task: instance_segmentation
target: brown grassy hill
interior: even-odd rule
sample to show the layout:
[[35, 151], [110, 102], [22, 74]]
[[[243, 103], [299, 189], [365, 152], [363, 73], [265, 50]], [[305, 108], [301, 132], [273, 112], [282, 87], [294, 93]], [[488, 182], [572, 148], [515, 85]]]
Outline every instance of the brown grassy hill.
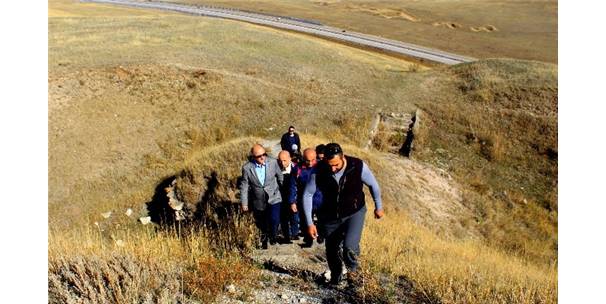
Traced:
[[422, 149], [417, 157], [450, 171], [462, 183], [467, 185], [464, 199], [476, 214], [475, 218], [488, 240], [510, 249], [542, 258], [554, 259], [557, 254], [557, 66], [535, 62], [525, 62], [509, 60], [491, 60], [447, 68], [446, 72], [449, 76], [449, 91], [438, 91], [434, 101], [418, 105], [427, 112], [430, 121], [425, 146], [428, 150]]
[[[448, 303], [556, 302], [557, 271], [557, 65], [502, 59], [431, 69], [397, 59], [303, 36], [234, 22], [152, 12], [138, 13], [111, 7], [62, 1], [50, 3], [49, 34], [49, 265], [60, 300], [64, 283], [78, 273], [120, 278], [121, 269], [147, 267], [179, 282], [188, 273], [187, 297], [208, 299], [217, 294], [228, 280], [245, 280], [238, 270], [252, 267], [238, 256], [223, 257], [204, 235], [184, 240], [136, 223], [134, 218], [148, 214], [145, 204], [153, 197], [156, 186], [167, 177], [183, 173], [203, 183], [215, 171], [222, 182], [219, 197], [225, 201], [238, 202], [234, 180], [250, 145], [259, 138], [278, 138], [286, 126], [294, 123], [304, 136], [304, 146], [329, 141], [341, 141], [352, 154], [364, 157], [376, 172], [384, 191], [389, 216], [382, 222], [369, 220], [363, 246], [369, 270], [410, 278], [420, 289]], [[378, 112], [409, 112], [422, 109], [421, 127], [411, 161], [377, 150], [364, 151], [360, 148], [366, 142], [371, 118]], [[123, 286], [122, 294], [106, 294], [108, 299], [171, 299], [179, 285], [162, 285], [148, 277], [140, 277], [140, 285]], [[239, 265], [223, 273], [208, 265]], [[150, 295], [135, 293], [145, 285], [155, 286]], [[107, 221], [99, 214], [111, 210], [113, 214]], [[204, 285], [213, 286], [208, 294], [199, 293]], [[132, 218], [124, 215], [126, 208], [134, 209]]]
[[[210, 226], [181, 237], [177, 234], [138, 224], [135, 218], [123, 214], [123, 210], [113, 207], [114, 213], [107, 219], [92, 215], [96, 222], [83, 227], [71, 229], [52, 229], [49, 238], [49, 293], [52, 302], [59, 302], [83, 300], [134, 301], [149, 299], [153, 301], [172, 301], [178, 299], [211, 299], [231, 282], [245, 288], [237, 297], [245, 300], [255, 292], [255, 280], [259, 280], [257, 270], [239, 256], [237, 248], [247, 253], [250, 247], [238, 247], [241, 241], [250, 239], [252, 224], [250, 217], [235, 214], [228, 222], [224, 217], [223, 228], [216, 230]], [[388, 217], [377, 222], [369, 212], [362, 242], [364, 272], [368, 283], [377, 284], [376, 274], [383, 273], [392, 278], [405, 278], [413, 283], [413, 288], [428, 299], [437, 299], [445, 303], [481, 303], [505, 301], [509, 303], [554, 302], [557, 273], [553, 266], [545, 266], [509, 255], [475, 240], [452, 238], [416, 223], [409, 218], [408, 208], [430, 206], [435, 199], [444, 206], [429, 210], [421, 219], [443, 220], [449, 230], [455, 230], [456, 220], [451, 223], [442, 215], [461, 216], [447, 204], [457, 203], [457, 198], [452, 196], [457, 186], [438, 174], [433, 167], [404, 162], [384, 153], [365, 151], [352, 145], [344, 145], [345, 152], [364, 158], [375, 171], [384, 190], [384, 202]], [[199, 150], [184, 161], [174, 173], [187, 201], [197, 201], [189, 194], [208, 193], [211, 178], [214, 171], [217, 185], [207, 199], [202, 199], [202, 204], [238, 204], [233, 190], [243, 158], [238, 158], [225, 162], [220, 162], [262, 139], [240, 138]], [[390, 302], [399, 300], [393, 284], [371, 285], [357, 297]], [[325, 138], [304, 136], [306, 142], [326, 142]], [[417, 195], [425, 188], [434, 190], [431, 196]], [[216, 210], [207, 214], [210, 218], [223, 216]], [[398, 177], [414, 181], [396, 185]], [[402, 171], [410, 168], [424, 168], [419, 171]], [[312, 285], [306, 288], [319, 288]]]

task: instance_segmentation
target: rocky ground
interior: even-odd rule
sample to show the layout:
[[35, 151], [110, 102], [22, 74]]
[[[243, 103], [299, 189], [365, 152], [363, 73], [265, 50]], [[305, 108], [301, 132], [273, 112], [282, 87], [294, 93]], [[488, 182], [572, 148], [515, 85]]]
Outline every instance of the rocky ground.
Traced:
[[280, 244], [272, 245], [266, 250], [256, 250], [251, 256], [254, 262], [260, 265], [263, 269], [258, 286], [248, 286], [247, 290], [239, 286], [227, 285], [225, 294], [217, 299], [217, 303], [346, 303], [346, 301], [335, 301], [345, 296], [344, 290], [337, 288], [332, 288], [324, 284], [327, 267], [324, 251], [324, 245], [315, 243], [311, 248], [302, 248], [303, 243], [301, 239], [290, 244]]
[[311, 248], [303, 247], [303, 241], [299, 240], [289, 244], [280, 244], [272, 245], [266, 250], [255, 250], [251, 256], [252, 260], [262, 268], [260, 279], [257, 286], [240, 286], [230, 285], [226, 286], [224, 294], [217, 298], [216, 303], [325, 303], [439, 303], [439, 300], [416, 289], [412, 283], [403, 277], [394, 278], [378, 273], [371, 274], [363, 273], [361, 281], [350, 283], [345, 280], [337, 286], [327, 285], [330, 275], [327, 267], [324, 244], [319, 244], [315, 241]]

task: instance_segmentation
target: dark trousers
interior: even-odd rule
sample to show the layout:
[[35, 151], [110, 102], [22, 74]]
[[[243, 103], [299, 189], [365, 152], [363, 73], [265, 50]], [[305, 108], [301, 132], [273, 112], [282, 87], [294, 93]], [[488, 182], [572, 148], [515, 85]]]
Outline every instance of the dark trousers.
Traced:
[[280, 222], [280, 213], [281, 203], [276, 203], [278, 204], [269, 205], [269, 203], [263, 211], [255, 210], [253, 211], [253, 215], [255, 220], [256, 225], [261, 233], [261, 241], [265, 244], [268, 240], [275, 241], [277, 235], [278, 229]]
[[[365, 205], [363, 208], [352, 215], [342, 219], [327, 221], [319, 220], [320, 234], [325, 237], [325, 241], [327, 261], [331, 272], [331, 276], [336, 279], [341, 277], [343, 261], [350, 272], [355, 272], [359, 266], [358, 257], [360, 254], [360, 242], [365, 216], [367, 209]], [[343, 248], [341, 255], [341, 244]]]
[[281, 217], [281, 225], [283, 236], [288, 239], [292, 236], [298, 236], [299, 232], [299, 212], [293, 213], [291, 209], [291, 204], [282, 202], [282, 208]]

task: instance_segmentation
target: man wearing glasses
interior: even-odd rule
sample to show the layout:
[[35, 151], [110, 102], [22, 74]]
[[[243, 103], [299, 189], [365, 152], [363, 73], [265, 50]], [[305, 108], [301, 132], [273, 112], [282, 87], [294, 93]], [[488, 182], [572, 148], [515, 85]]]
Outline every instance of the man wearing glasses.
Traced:
[[[318, 237], [318, 230], [311, 220], [312, 216], [313, 195], [318, 188], [322, 193], [322, 203], [317, 211], [319, 233], [325, 238], [327, 260], [331, 274], [330, 284], [338, 285], [342, 278], [342, 266], [344, 261], [348, 271], [348, 279], [356, 284], [358, 276], [357, 271], [359, 266], [358, 257], [360, 253], [360, 242], [366, 211], [365, 196], [363, 190], [363, 184], [368, 187], [375, 203], [374, 216], [378, 219], [384, 216], [382, 205], [380, 189], [376, 180], [366, 163], [359, 159], [343, 154], [342, 148], [337, 143], [331, 143], [325, 146], [324, 160], [319, 164], [307, 183], [303, 196], [304, 213], [309, 224], [307, 231], [314, 239]], [[340, 251], [341, 245], [343, 250], [341, 256]]]
[[301, 144], [299, 136], [295, 131], [294, 126], [289, 126], [288, 131], [282, 135], [280, 143], [282, 150], [290, 151], [291, 157], [295, 157], [295, 156], [299, 157], [301, 154]]
[[242, 180], [240, 188], [242, 212], [249, 211], [249, 202], [251, 202], [255, 222], [261, 233], [261, 241], [263, 250], [268, 248], [268, 242], [273, 245], [276, 244], [276, 240], [278, 228], [280, 221], [280, 204], [282, 200], [279, 188], [283, 181], [283, 176], [278, 164], [277, 160], [268, 156], [263, 146], [256, 144], [251, 148], [250, 157], [250, 161], [243, 165], [242, 170]]

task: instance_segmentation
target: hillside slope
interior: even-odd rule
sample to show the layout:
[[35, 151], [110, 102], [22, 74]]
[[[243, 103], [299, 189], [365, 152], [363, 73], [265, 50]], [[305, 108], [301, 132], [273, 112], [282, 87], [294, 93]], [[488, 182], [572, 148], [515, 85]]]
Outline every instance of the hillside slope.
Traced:
[[[197, 196], [214, 171], [222, 182], [214, 198], [230, 204], [237, 203], [236, 181], [250, 145], [261, 138], [278, 138], [291, 123], [303, 134], [304, 147], [337, 140], [352, 154], [363, 157], [374, 170], [383, 188], [388, 216], [383, 222], [370, 219], [364, 233], [363, 253], [367, 272], [406, 278], [419, 290], [446, 303], [557, 302], [557, 65], [506, 59], [485, 60], [471, 64], [430, 69], [416, 64], [308, 37], [229, 21], [128, 10], [63, 1], [49, 3], [49, 268], [59, 300], [74, 272], [82, 271], [82, 279], [94, 282], [97, 273], [119, 279], [122, 269], [148, 269], [130, 285], [88, 286], [91, 295], [99, 292], [113, 299], [173, 299], [178, 296], [212, 300], [229, 281], [252, 285], [256, 268], [234, 251], [251, 249], [250, 219], [242, 217], [214, 243], [204, 233], [184, 239], [137, 223], [135, 218], [147, 215], [147, 206], [161, 182], [172, 176], [189, 176], [200, 183], [191, 192]], [[411, 113], [419, 108], [423, 116], [411, 160], [374, 149], [363, 151], [372, 117], [379, 113]], [[154, 280], [147, 273], [161, 273], [166, 285]], [[146, 295], [139, 293], [140, 286], [153, 286]], [[127, 208], [133, 209], [133, 216], [124, 215]], [[108, 220], [100, 214], [114, 211]]]

